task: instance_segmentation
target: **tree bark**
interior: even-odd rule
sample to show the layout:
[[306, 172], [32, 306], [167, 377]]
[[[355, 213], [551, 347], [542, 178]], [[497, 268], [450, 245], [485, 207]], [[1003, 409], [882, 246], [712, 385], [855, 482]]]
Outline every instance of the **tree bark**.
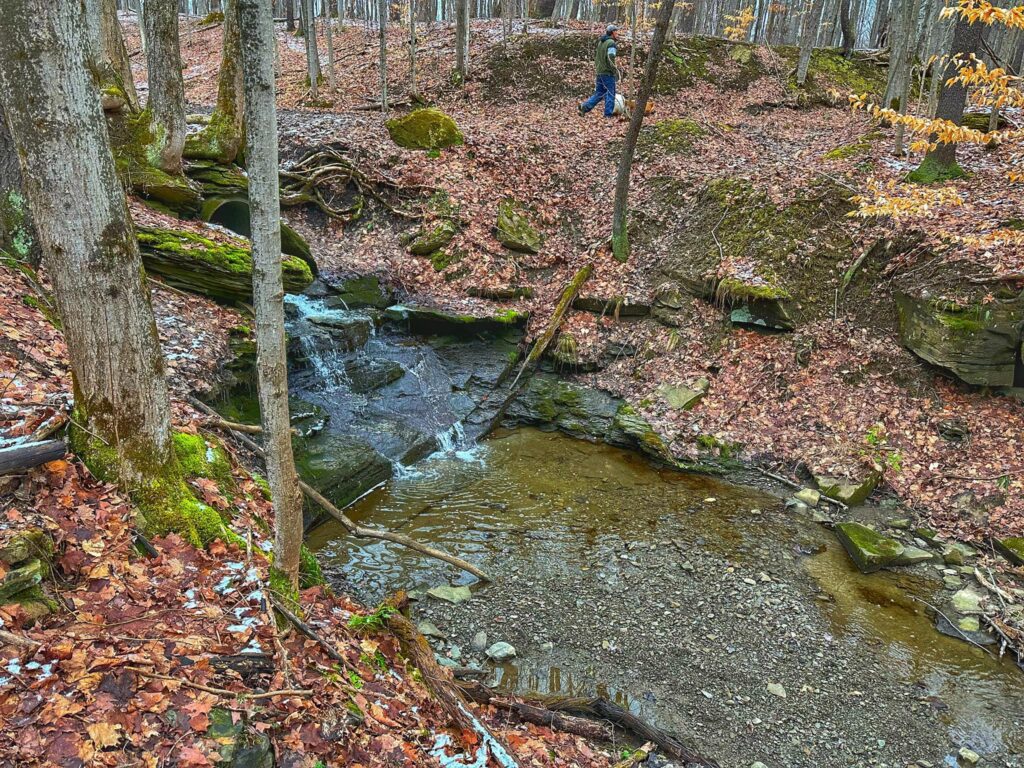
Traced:
[[331, 13], [331, 3], [325, 0], [323, 7], [325, 31], [327, 62], [327, 79], [329, 87], [333, 92], [336, 88], [336, 82], [334, 62], [334, 48]]
[[418, 93], [417, 72], [417, 21], [416, 17], [417, 9], [416, 0], [409, 0], [409, 14], [410, 36], [409, 40], [410, 62], [410, 79], [411, 93], [415, 99]]
[[97, 85], [100, 90], [103, 109], [113, 111], [126, 107], [135, 112], [140, 107], [131, 68], [117, 16], [116, 0], [84, 0], [85, 12], [84, 20], [91, 68], [97, 78]]
[[852, 0], [840, 0], [839, 18], [842, 37], [842, 55], [848, 59], [852, 55], [855, 45], [856, 39], [852, 5]]
[[274, 31], [271, 9], [264, 0], [239, 0], [243, 44], [242, 57], [244, 80], [253, 274], [253, 299], [256, 321], [258, 387], [268, 476], [275, 512], [275, 568], [286, 576], [293, 588], [297, 590], [302, 539], [302, 499], [292, 451], [285, 346], [278, 170], [277, 124], [273, 62]]
[[796, 77], [797, 84], [803, 87], [805, 83], [822, 15], [825, 0], [812, 0], [802, 23], [800, 39], [800, 49]]
[[[456, 30], [456, 74], [460, 83], [464, 83], [468, 77], [469, 71], [469, 0], [455, 0]], [[505, 0], [506, 3], [512, 0]]]
[[378, 22], [379, 42], [379, 77], [381, 100], [381, 113], [386, 119], [388, 112], [387, 71], [387, 42], [386, 38], [389, 0], [378, 0], [379, 16]]
[[17, 152], [9, 130], [2, 103], [0, 103], [0, 249], [33, 266], [38, 265], [41, 255], [37, 234], [32, 219], [31, 210], [25, 197]]
[[182, 67], [179, 49], [179, 32], [177, 0], [142, 0], [142, 23], [148, 43], [146, 50], [148, 85], [149, 89], [147, 107], [152, 117], [151, 124], [158, 167], [169, 173], [180, 173], [186, 132]]
[[201, 132], [186, 137], [184, 156], [191, 159], [206, 159], [225, 164], [235, 161], [239, 154], [244, 140], [243, 132], [244, 102], [242, 87], [241, 46], [238, 18], [238, 0], [225, 0], [223, 4], [222, 54], [218, 82], [217, 103], [208, 125]]
[[307, 71], [310, 84], [310, 96], [314, 99], [318, 98], [320, 71], [319, 58], [317, 45], [315, 17], [313, 10], [313, 0], [302, 0], [302, 17], [307, 63]]
[[675, 0], [661, 0], [650, 49], [647, 58], [643, 78], [638, 89], [636, 101], [620, 157], [617, 175], [613, 215], [612, 248], [614, 257], [624, 263], [629, 257], [630, 249], [627, 218], [628, 196], [632, 162], [647, 103], [655, 81], [662, 54], [662, 50], [671, 18]]
[[286, 30], [290, 32], [294, 32], [296, 28], [295, 7], [295, 0], [285, 0], [286, 14]]
[[[978, 50], [985, 27], [982, 23], [972, 24], [959, 14], [955, 22], [949, 57], [940, 81], [940, 90], [935, 117], [961, 125], [968, 89], [960, 82], [948, 86], [947, 81], [956, 76], [960, 67], [953, 61], [958, 58], [966, 60]], [[928, 183], [962, 176], [963, 172], [956, 162], [956, 143], [939, 143], [936, 148], [928, 152], [920, 165], [908, 178], [913, 181]]]
[[86, 21], [77, 2], [38, 3], [33, 0], [6, 0], [4, 25], [0, 25], [0, 83], [11, 132], [20, 157], [24, 186], [42, 246], [44, 264], [53, 283], [72, 368], [76, 429], [103, 459], [108, 478], [120, 481], [128, 490], [142, 492], [178, 469], [171, 441], [169, 396], [164, 378], [165, 368], [138, 248], [107, 139], [107, 127], [88, 66]]

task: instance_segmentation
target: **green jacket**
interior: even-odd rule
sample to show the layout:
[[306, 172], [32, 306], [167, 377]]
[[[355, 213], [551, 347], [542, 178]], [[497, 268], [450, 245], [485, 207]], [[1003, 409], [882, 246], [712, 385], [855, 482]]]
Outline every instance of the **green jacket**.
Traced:
[[615, 64], [615, 59], [617, 51], [617, 43], [612, 37], [605, 35], [601, 39], [597, 48], [595, 56], [595, 69], [597, 75], [613, 75], [617, 80], [619, 74]]

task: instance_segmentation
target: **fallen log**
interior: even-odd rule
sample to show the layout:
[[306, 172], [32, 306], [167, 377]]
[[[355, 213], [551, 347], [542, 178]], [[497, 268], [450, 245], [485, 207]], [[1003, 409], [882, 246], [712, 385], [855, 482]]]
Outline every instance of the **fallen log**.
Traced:
[[609, 742], [613, 740], [613, 729], [607, 724], [599, 721], [571, 715], [549, 709], [539, 705], [526, 702], [513, 697], [502, 697], [486, 686], [478, 682], [469, 683], [457, 682], [458, 687], [465, 695], [476, 703], [489, 705], [513, 713], [521, 720], [574, 734], [595, 742]]
[[[521, 700], [530, 705], [555, 713], [569, 713], [598, 719], [616, 726], [645, 742], [653, 743], [664, 753], [689, 765], [705, 768], [719, 768], [717, 762], [696, 752], [670, 733], [649, 724], [627, 710], [602, 697], [573, 697], [554, 694], [550, 695], [516, 694], [513, 700]], [[500, 695], [478, 682], [461, 682], [457, 684], [467, 696], [480, 703], [490, 703], [493, 699], [501, 700]]]
[[[399, 544], [433, 558], [446, 562], [470, 573], [483, 581], [491, 581], [486, 573], [477, 567], [462, 559], [421, 543], [405, 535], [389, 531], [365, 527], [357, 524], [311, 486], [300, 479], [300, 488], [307, 497], [321, 507], [345, 527], [347, 531], [360, 538], [369, 538], [388, 541]], [[244, 446], [261, 458], [265, 459], [265, 454], [262, 448], [245, 435], [235, 430], [228, 430], [230, 434]], [[219, 420], [224, 421], [212, 408], [196, 398], [188, 397], [189, 403], [199, 410]]]
[[546, 328], [538, 337], [523, 363], [504, 398], [487, 427], [480, 436], [485, 436], [496, 428], [508, 407], [516, 397], [522, 385], [520, 382], [524, 374], [534, 369], [539, 362], [557, 332], [566, 313], [593, 271], [593, 264], [587, 264], [576, 273], [564, 289]]
[[67, 444], [61, 440], [45, 440], [38, 442], [26, 442], [6, 447], [0, 448], [0, 475], [27, 470], [45, 463], [62, 458], [67, 452]]
[[404, 653], [419, 671], [426, 686], [459, 731], [472, 731], [479, 736], [481, 745], [478, 749], [486, 749], [486, 753], [478, 758], [473, 764], [488, 765], [487, 752], [501, 768], [518, 768], [518, 763], [509, 751], [472, 712], [467, 701], [463, 697], [458, 684], [447, 674], [435, 659], [434, 653], [426, 639], [400, 611], [408, 602], [406, 594], [401, 591], [386, 603], [395, 610], [388, 616], [386, 626], [399, 640]]

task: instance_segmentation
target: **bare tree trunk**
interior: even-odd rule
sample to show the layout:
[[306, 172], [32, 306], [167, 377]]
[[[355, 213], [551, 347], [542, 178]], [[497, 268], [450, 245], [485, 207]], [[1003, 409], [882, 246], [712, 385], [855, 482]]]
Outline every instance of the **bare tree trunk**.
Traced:
[[409, 0], [409, 14], [410, 36], [409, 41], [410, 63], [410, 78], [411, 92], [414, 98], [418, 95], [417, 72], [417, 22], [416, 15], [417, 9], [416, 0]]
[[285, 0], [286, 14], [286, 31], [294, 32], [296, 28], [295, 7], [295, 0]]
[[37, 266], [42, 256], [29, 205], [24, 192], [19, 161], [15, 145], [9, 131], [2, 103], [0, 103], [0, 249], [16, 258], [33, 266]]
[[388, 0], [378, 0], [379, 63], [379, 77], [382, 115], [386, 117], [388, 113], [387, 63], [387, 26], [389, 5]]
[[812, 0], [802, 24], [799, 57], [796, 76], [797, 85], [803, 86], [805, 83], [823, 10], [824, 0]]
[[253, 303], [255, 312], [259, 395], [268, 477], [275, 513], [274, 567], [286, 577], [293, 589], [297, 589], [303, 529], [302, 518], [302, 498], [292, 451], [286, 365], [278, 176], [277, 122], [272, 57], [274, 34], [271, 8], [262, 0], [239, 0], [243, 43], [242, 50], [244, 78], [252, 254], [253, 260]]
[[[901, 39], [897, 48], [894, 40], [893, 54], [890, 58], [890, 82], [895, 81], [893, 85], [893, 98], [896, 102], [895, 107], [901, 115], [908, 112], [908, 104], [912, 80], [913, 63], [916, 52], [915, 38], [917, 17], [920, 10], [920, 0], [908, 0], [904, 16], [900, 22], [899, 32]], [[895, 141], [894, 154], [902, 157], [905, 129], [902, 124], [897, 124], [895, 132]]]
[[[968, 60], [978, 50], [985, 27], [979, 23], [972, 24], [962, 16], [958, 15], [955, 22], [950, 50], [950, 56], [941, 78], [940, 92], [935, 117], [961, 125], [968, 90], [962, 83], [946, 84], [949, 80], [957, 75], [959, 68], [954, 59]], [[941, 143], [927, 153], [920, 166], [908, 176], [908, 180], [926, 183], [960, 177], [964, 174], [956, 161], [956, 143]]]
[[887, 35], [888, 22], [890, 11], [890, 0], [877, 0], [877, 2], [868, 41], [869, 46], [876, 47], [883, 47], [883, 42]]
[[856, 34], [852, 6], [852, 0], [840, 0], [840, 7], [839, 11], [840, 25], [842, 36], [842, 53], [845, 58], [850, 58], [854, 50]]
[[334, 49], [332, 25], [331, 12], [331, 5], [329, 0], [324, 0], [323, 6], [327, 56], [327, 78], [329, 87], [333, 92], [336, 88], [336, 82], [334, 62]]
[[630, 253], [627, 216], [628, 198], [632, 161], [649, 97], [654, 85], [662, 55], [662, 50], [671, 18], [675, 0], [661, 0], [650, 49], [647, 57], [643, 78], [639, 85], [635, 104], [619, 161], [616, 182], [613, 216], [612, 245], [614, 258], [622, 262], [627, 261]]
[[54, 286], [71, 362], [75, 403], [76, 446], [97, 472], [144, 496], [158, 488], [158, 483], [170, 475], [180, 480], [180, 472], [172, 449], [169, 398], [164, 376], [165, 368], [136, 239], [107, 140], [107, 127], [86, 62], [85, 20], [81, 4], [69, 2], [39, 3], [32, 0], [7, 0], [0, 32], [0, 78], [10, 130], [20, 157], [25, 192], [32, 208], [46, 268]]
[[[469, 0], [455, 0], [456, 43], [456, 74], [460, 84], [465, 83], [469, 73]], [[504, 3], [509, 3], [513, 0], [503, 0]]]
[[180, 173], [186, 130], [182, 69], [179, 47], [177, 0], [143, 0], [142, 21], [148, 43], [146, 51], [148, 83], [148, 95], [147, 108], [151, 115], [153, 148], [159, 160], [154, 164], [168, 173]]
[[317, 45], [315, 16], [313, 10], [313, 0], [302, 0], [302, 17], [307, 63], [307, 71], [310, 84], [310, 96], [314, 99], [318, 99], [319, 87], [319, 82], [321, 75]]
[[89, 58], [98, 81], [103, 109], [116, 110], [126, 106], [133, 111], [139, 110], [139, 102], [126, 49], [117, 16], [116, 0], [84, 0], [86, 10], [85, 19], [87, 34]]

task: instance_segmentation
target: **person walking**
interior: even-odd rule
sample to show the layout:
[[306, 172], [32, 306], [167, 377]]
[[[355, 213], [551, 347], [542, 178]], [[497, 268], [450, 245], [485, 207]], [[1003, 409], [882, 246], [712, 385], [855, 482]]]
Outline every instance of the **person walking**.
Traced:
[[585, 101], [578, 105], [578, 111], [581, 116], [586, 115], [603, 99], [604, 103], [604, 117], [609, 118], [614, 116], [616, 89], [616, 82], [619, 77], [619, 72], [616, 66], [616, 61], [619, 27], [613, 24], [608, 26], [597, 47], [595, 58], [596, 84], [594, 93]]

